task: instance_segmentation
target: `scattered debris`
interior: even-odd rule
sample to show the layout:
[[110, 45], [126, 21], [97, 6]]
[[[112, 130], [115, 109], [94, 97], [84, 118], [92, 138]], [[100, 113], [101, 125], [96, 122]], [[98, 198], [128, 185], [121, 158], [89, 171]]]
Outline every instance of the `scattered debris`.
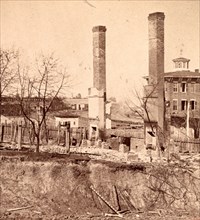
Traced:
[[158, 210], [154, 211], [148, 211], [148, 214], [159, 214], [157, 215], [162, 216], [160, 211]]
[[7, 212], [17, 211], [31, 208], [34, 206], [25, 206], [27, 207], [22, 207], [10, 209], [7, 209]]
[[123, 216], [118, 216], [120, 215], [116, 214], [105, 213], [105, 216], [110, 217], [118, 217], [123, 218]]
[[91, 186], [89, 187], [93, 190], [91, 191], [94, 191], [99, 198], [113, 211], [117, 214], [118, 217], [122, 218], [123, 216], [120, 212], [116, 210], [113, 206], [100, 195], [100, 193], [95, 190], [93, 186]]
[[120, 210], [119, 197], [118, 196], [117, 189], [115, 185], [113, 185], [113, 198], [115, 206], [117, 210]]

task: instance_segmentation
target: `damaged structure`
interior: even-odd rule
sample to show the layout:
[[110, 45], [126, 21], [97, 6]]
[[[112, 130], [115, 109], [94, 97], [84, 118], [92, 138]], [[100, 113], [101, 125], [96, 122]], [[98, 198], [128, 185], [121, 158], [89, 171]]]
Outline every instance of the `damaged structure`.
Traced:
[[92, 28], [93, 34], [93, 87], [88, 89], [88, 93], [89, 115], [89, 131], [90, 135], [89, 136], [91, 137], [93, 132], [96, 137], [100, 135], [100, 132], [104, 132], [105, 128], [106, 120], [105, 116], [107, 115], [105, 113], [106, 109], [106, 27], [104, 26], [96, 26]]

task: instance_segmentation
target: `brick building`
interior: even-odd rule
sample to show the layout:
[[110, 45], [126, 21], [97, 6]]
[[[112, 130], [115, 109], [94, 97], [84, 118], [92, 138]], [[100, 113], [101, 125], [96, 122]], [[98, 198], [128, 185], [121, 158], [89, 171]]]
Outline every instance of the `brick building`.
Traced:
[[[189, 69], [189, 64], [190, 60], [182, 57], [177, 58], [173, 60], [174, 64], [174, 68], [172, 72], [165, 73], [164, 68], [164, 23], [165, 15], [161, 12], [158, 12], [149, 14], [148, 18], [149, 36], [149, 73], [147, 77], [147, 84], [144, 88], [144, 96], [143, 100], [145, 105], [144, 116], [144, 137], [146, 146], [150, 145], [158, 149], [167, 143], [169, 138], [175, 129], [181, 130], [182, 128], [185, 129], [185, 137], [199, 138], [200, 128], [200, 75], [199, 70], [191, 71]], [[193, 133], [189, 131], [193, 129]]]
[[[186, 119], [188, 113], [190, 127], [194, 129], [194, 137], [198, 138], [199, 136], [200, 115], [200, 74], [198, 68], [194, 71], [189, 71], [189, 64], [190, 60], [182, 57], [173, 60], [174, 64], [174, 69], [172, 72], [168, 72], [164, 74], [165, 92], [165, 99], [168, 103], [167, 112], [167, 117], [171, 119], [172, 125], [181, 127], [186, 127]], [[189, 106], [189, 111], [186, 110]]]

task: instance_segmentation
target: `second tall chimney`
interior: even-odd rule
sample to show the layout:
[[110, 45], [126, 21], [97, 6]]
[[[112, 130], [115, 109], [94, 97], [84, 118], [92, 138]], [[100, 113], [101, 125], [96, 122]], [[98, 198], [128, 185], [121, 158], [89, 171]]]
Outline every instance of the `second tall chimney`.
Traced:
[[[148, 19], [149, 25], [149, 85], [152, 90], [150, 94], [150, 98], [148, 95], [148, 100], [150, 107], [151, 105], [151, 110], [149, 114], [153, 116], [154, 121], [157, 125], [156, 127], [156, 131], [158, 139], [158, 143], [157, 143], [160, 147], [164, 144], [165, 134], [165, 113], [164, 90], [164, 21], [165, 17], [164, 13], [160, 12], [156, 12], [148, 15]], [[152, 123], [151, 119], [148, 123]]]
[[106, 94], [106, 36], [105, 38], [106, 27], [104, 26], [96, 26], [92, 28], [93, 34], [93, 87], [94, 87], [99, 90], [104, 90], [104, 94]]
[[160, 12], [154, 12], [156, 13], [149, 14], [148, 18], [149, 22], [149, 84], [153, 84], [157, 85], [157, 84], [160, 80], [161, 76], [164, 72], [164, 20], [165, 16], [164, 13]]

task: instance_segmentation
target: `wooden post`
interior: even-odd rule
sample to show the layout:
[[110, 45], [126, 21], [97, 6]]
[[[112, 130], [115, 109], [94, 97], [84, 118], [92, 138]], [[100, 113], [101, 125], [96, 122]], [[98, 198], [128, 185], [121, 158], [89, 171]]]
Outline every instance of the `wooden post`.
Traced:
[[70, 151], [70, 122], [68, 122], [66, 123], [65, 134], [65, 146], [67, 150], [67, 153], [71, 152]]
[[14, 129], [14, 124], [12, 120], [11, 125], [11, 129], [10, 133], [11, 137], [10, 135], [10, 140], [12, 143], [13, 139]]
[[186, 147], [187, 148], [186, 151], [189, 151], [190, 154], [191, 152], [189, 141], [189, 135], [190, 137], [189, 130], [189, 125], [190, 111], [190, 102], [188, 99], [187, 104], [187, 110], [186, 125], [186, 132], [187, 138], [186, 142], [187, 140]]
[[21, 150], [22, 134], [22, 122], [19, 122], [18, 125], [18, 150]]
[[61, 123], [59, 121], [58, 127], [57, 140], [57, 144], [60, 145], [60, 137], [61, 127]]
[[2, 131], [2, 123], [0, 123], [0, 141], [1, 143]]
[[5, 121], [5, 133], [6, 137], [8, 133], [8, 124], [6, 119]]
[[80, 137], [79, 142], [79, 146], [81, 146], [83, 138], [83, 128], [80, 128], [80, 134], [79, 139]]
[[1, 142], [3, 142], [4, 134], [4, 130], [5, 126], [3, 124], [1, 127]]
[[13, 142], [16, 143], [16, 139], [18, 130], [18, 127], [15, 121], [14, 123], [14, 131], [13, 138]]

